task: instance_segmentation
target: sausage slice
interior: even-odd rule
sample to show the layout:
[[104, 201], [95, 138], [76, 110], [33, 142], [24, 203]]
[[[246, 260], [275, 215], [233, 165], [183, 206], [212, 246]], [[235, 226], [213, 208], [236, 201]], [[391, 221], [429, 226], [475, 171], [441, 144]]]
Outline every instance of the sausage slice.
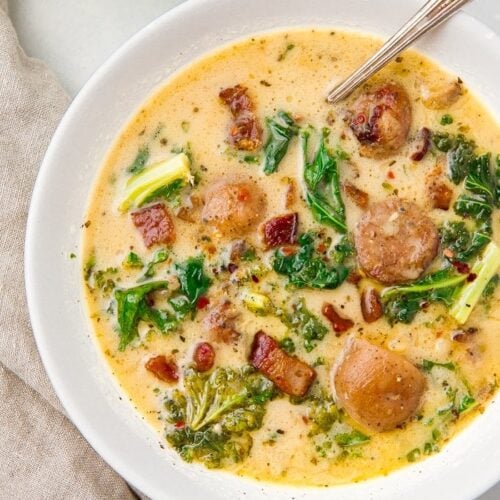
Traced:
[[422, 209], [413, 203], [393, 197], [372, 205], [360, 220], [355, 235], [355, 245], [359, 263], [366, 273], [376, 280], [388, 285], [406, 282], [418, 279], [437, 254], [439, 242], [438, 231], [430, 218], [423, 214]]
[[349, 126], [358, 140], [361, 144], [360, 150], [363, 155], [372, 158], [384, 158], [397, 153], [407, 140], [412, 118], [410, 100], [406, 91], [400, 84], [388, 82], [360, 95], [354, 103], [349, 114], [350, 118]]
[[337, 401], [354, 420], [367, 427], [376, 431], [387, 431], [393, 429], [407, 420], [416, 413], [420, 405], [422, 396], [426, 387], [425, 378], [419, 370], [404, 357], [372, 344], [362, 339], [350, 339], [345, 349], [342, 361], [334, 370], [332, 380]]
[[142, 235], [146, 247], [149, 248], [156, 244], [172, 244], [175, 240], [175, 231], [173, 222], [165, 205], [161, 203], [149, 206], [135, 212], [131, 213], [133, 223]]
[[238, 237], [243, 235], [249, 232], [256, 227], [257, 223], [262, 219], [266, 205], [265, 197], [263, 193], [257, 185], [250, 182], [219, 183], [209, 188], [205, 195], [205, 205], [202, 211], [202, 222], [210, 225], [216, 228], [220, 234]]

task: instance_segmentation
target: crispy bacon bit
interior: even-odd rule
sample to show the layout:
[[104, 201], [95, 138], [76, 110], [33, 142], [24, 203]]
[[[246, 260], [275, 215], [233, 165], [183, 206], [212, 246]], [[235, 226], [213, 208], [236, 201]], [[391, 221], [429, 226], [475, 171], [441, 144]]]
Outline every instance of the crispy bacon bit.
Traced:
[[227, 267], [227, 269], [231, 274], [235, 272], [238, 268], [239, 267], [235, 264], [231, 262], [230, 262]]
[[238, 339], [239, 335], [235, 328], [235, 320], [239, 314], [232, 306], [231, 302], [227, 300], [224, 300], [213, 306], [210, 311], [203, 321], [204, 328], [210, 333], [212, 339], [217, 342], [229, 343]]
[[325, 303], [322, 308], [322, 313], [330, 322], [336, 334], [342, 333], [350, 329], [355, 323], [350, 319], [341, 317], [336, 311], [332, 304]]
[[264, 332], [259, 330], [255, 335], [252, 345], [249, 360], [253, 366], [273, 382], [280, 390], [289, 395], [301, 397], [306, 394], [310, 386], [316, 377], [315, 371], [305, 363], [297, 358], [289, 355], [279, 347], [278, 343]]
[[357, 206], [363, 209], [367, 207], [369, 201], [369, 197], [367, 193], [361, 190], [352, 184], [348, 182], [344, 182], [343, 185], [344, 192], [350, 197]]
[[460, 261], [452, 261], [451, 263], [460, 274], [469, 274], [470, 270], [468, 264]]
[[260, 281], [258, 277], [256, 275], [252, 274], [251, 277], [252, 281], [255, 283], [259, 283]]
[[168, 359], [163, 355], [158, 355], [158, 356], [151, 358], [146, 362], [145, 367], [150, 372], [159, 379], [166, 382], [177, 382], [179, 378], [177, 366], [173, 359]]
[[428, 194], [432, 208], [444, 210], [448, 210], [450, 206], [453, 195], [453, 190], [446, 180], [443, 174], [443, 165], [439, 163], [428, 173], [426, 180]]
[[193, 362], [194, 360], [196, 370], [200, 372], [204, 372], [210, 370], [213, 366], [215, 358], [215, 352], [211, 344], [206, 342], [202, 342], [196, 345], [193, 355]]
[[285, 183], [285, 202], [284, 204], [286, 209], [290, 209], [294, 204], [296, 200], [297, 196], [297, 190], [296, 183], [294, 179], [290, 177], [286, 177], [281, 180]]
[[475, 281], [476, 277], [477, 279], [477, 274], [473, 273], [469, 273], [471, 274], [468, 274], [467, 278], [467, 282], [471, 282]]
[[391, 170], [390, 169], [387, 173], [387, 178], [391, 179], [395, 179], [395, 175], [393, 171]]
[[156, 244], [172, 244], [175, 240], [175, 234], [174, 225], [165, 205], [161, 203], [156, 204], [144, 208], [131, 214], [133, 223], [142, 235], [145, 245], [149, 248]]
[[196, 303], [196, 308], [199, 310], [201, 310], [205, 308], [209, 305], [209, 299], [205, 296], [200, 296]]
[[376, 289], [372, 288], [368, 288], [362, 291], [361, 298], [361, 309], [364, 320], [368, 323], [371, 323], [379, 319], [383, 314], [383, 310], [381, 302], [380, 297]]
[[264, 241], [268, 249], [284, 245], [290, 245], [295, 243], [296, 241], [298, 226], [298, 213], [291, 213], [273, 218], [264, 223], [263, 230]]
[[463, 342], [467, 342], [470, 338], [478, 332], [478, 329], [474, 327], [470, 327], [466, 329], [458, 329], [454, 330], [451, 332], [451, 336], [452, 340], [463, 343]]
[[254, 111], [254, 106], [247, 93], [247, 88], [238, 84], [236, 86], [224, 89], [219, 93], [219, 97], [228, 105], [234, 119], [230, 127], [229, 142], [240, 150], [253, 151], [260, 147], [262, 140], [262, 129], [257, 121]]
[[414, 140], [411, 152], [410, 153], [410, 160], [417, 162], [422, 161], [428, 152], [430, 147], [431, 141], [431, 133], [429, 129], [425, 127], [420, 129]]

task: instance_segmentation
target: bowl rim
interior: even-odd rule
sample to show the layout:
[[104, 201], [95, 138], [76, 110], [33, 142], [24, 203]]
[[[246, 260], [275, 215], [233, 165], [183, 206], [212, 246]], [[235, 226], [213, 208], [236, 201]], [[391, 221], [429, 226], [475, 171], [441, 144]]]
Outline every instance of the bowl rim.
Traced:
[[[68, 391], [58, 374], [50, 352], [50, 344], [42, 333], [40, 318], [43, 314], [38, 304], [35, 291], [37, 279], [36, 274], [36, 256], [34, 252], [35, 236], [33, 232], [35, 213], [43, 201], [44, 193], [43, 188], [44, 178], [55, 158], [60, 144], [64, 139], [67, 127], [82, 111], [82, 106], [100, 84], [101, 79], [119, 62], [121, 58], [157, 30], [160, 26], [174, 22], [176, 18], [193, 11], [196, 7], [217, 0], [187, 0], [162, 14], [132, 36], [114, 52], [91, 76], [75, 97], [66, 111], [57, 128], [48, 147], [36, 178], [32, 194], [26, 227], [24, 262], [25, 276], [25, 286], [30, 320], [37, 347], [45, 369], [58, 398], [70, 419], [92, 447], [113, 469], [138, 490], [155, 498], [155, 493], [141, 474], [129, 467], [126, 460], [109, 447], [95, 430]], [[469, 482], [467, 492], [475, 497], [485, 492], [500, 480], [500, 472], [485, 478], [478, 484]], [[500, 36], [473, 16], [460, 12], [455, 18], [476, 25], [500, 47]], [[279, 28], [286, 28], [285, 24]]]

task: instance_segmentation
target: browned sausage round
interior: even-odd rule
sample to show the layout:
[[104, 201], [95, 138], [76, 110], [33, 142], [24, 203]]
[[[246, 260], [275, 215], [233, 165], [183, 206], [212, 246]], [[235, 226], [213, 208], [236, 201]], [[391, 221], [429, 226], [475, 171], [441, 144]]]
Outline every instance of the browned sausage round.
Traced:
[[235, 183], [219, 183], [211, 187], [205, 195], [205, 205], [202, 212], [202, 221], [215, 227], [221, 234], [235, 236], [243, 235], [254, 229], [263, 216], [266, 204], [265, 197], [261, 190], [254, 184], [250, 182], [239, 182]]
[[407, 93], [403, 87], [395, 83], [385, 83], [368, 92], [361, 94], [354, 103], [350, 112], [350, 127], [361, 144], [360, 151], [362, 155], [373, 158], [383, 158], [395, 153], [403, 146], [408, 136], [412, 117], [410, 101]]
[[423, 214], [422, 209], [413, 203], [393, 197], [380, 202], [373, 204], [360, 220], [355, 235], [355, 243], [359, 264], [367, 274], [385, 284], [394, 284], [406, 282], [417, 279], [421, 275], [437, 254], [439, 241], [438, 232], [434, 224], [430, 218]]
[[385, 431], [393, 429], [415, 414], [419, 407], [426, 384], [425, 379], [421, 372], [404, 357], [381, 348], [361, 339], [350, 339], [345, 349], [342, 361], [334, 370], [332, 380], [337, 401], [353, 419], [368, 428], [378, 431]]

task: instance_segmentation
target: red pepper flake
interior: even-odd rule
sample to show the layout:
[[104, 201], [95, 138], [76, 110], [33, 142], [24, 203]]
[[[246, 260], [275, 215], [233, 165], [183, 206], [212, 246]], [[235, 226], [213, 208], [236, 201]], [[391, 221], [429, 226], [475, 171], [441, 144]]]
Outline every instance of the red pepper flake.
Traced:
[[260, 280], [259, 279], [256, 275], [252, 275], [251, 278], [254, 283], [259, 283]]
[[317, 250], [318, 252], [322, 254], [326, 252], [326, 247], [324, 243], [322, 242], [318, 245]]
[[472, 282], [477, 278], [477, 274], [473, 273], [469, 273], [471, 274], [468, 274], [467, 278], [467, 282]]
[[470, 269], [468, 265], [468, 264], [465, 263], [460, 261], [453, 261], [452, 264], [460, 274], [468, 274], [470, 273]]
[[395, 175], [393, 171], [391, 170], [390, 169], [387, 173], [387, 177], [390, 179], [395, 179]]
[[176, 422], [174, 425], [175, 428], [178, 429], [183, 429], [185, 426], [185, 422], [181, 421], [180, 422]]
[[322, 308], [322, 314], [330, 321], [335, 332], [338, 334], [342, 333], [350, 329], [355, 323], [350, 319], [341, 317], [335, 310], [332, 304], [325, 303]]
[[210, 301], [209, 300], [206, 296], [201, 296], [197, 301], [196, 306], [198, 310], [201, 310], [205, 308], [209, 305]]

